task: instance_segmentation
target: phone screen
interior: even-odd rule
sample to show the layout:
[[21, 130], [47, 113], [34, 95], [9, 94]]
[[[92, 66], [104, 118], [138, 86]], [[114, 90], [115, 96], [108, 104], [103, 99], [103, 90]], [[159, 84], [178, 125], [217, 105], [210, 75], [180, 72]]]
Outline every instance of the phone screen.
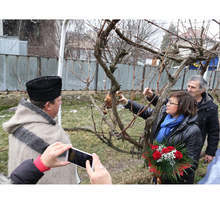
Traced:
[[84, 168], [86, 168], [86, 160], [89, 160], [90, 161], [90, 165], [92, 166], [93, 158], [92, 160], [92, 155], [90, 154], [76, 149], [70, 148], [68, 152], [67, 160], [75, 164]]

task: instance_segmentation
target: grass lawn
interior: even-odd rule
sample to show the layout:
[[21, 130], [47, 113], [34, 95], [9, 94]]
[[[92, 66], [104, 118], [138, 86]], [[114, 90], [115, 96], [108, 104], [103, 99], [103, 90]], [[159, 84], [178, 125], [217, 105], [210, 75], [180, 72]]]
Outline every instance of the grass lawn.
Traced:
[[[73, 146], [84, 151], [91, 153], [96, 152], [94, 153], [98, 154], [102, 162], [106, 167], [109, 171], [115, 184], [121, 183], [128, 184], [145, 184], [150, 183], [151, 177], [149, 172], [144, 166], [142, 159], [138, 159], [137, 156], [132, 156], [128, 154], [120, 153], [116, 151], [104, 144], [93, 134], [89, 132], [81, 131], [67, 131], [70, 136]], [[91, 114], [90, 101], [81, 101], [77, 100], [70, 103], [63, 103], [62, 108], [62, 124], [63, 128], [83, 127], [88, 128], [93, 128], [93, 126]], [[8, 157], [7, 153], [8, 141], [8, 136], [2, 129], [2, 123], [8, 120], [14, 113], [7, 110], [9, 109], [0, 109], [0, 173], [7, 174], [7, 163]], [[132, 138], [136, 138], [143, 133], [144, 124], [144, 120], [138, 117], [134, 126], [127, 131], [134, 137]], [[118, 111], [123, 120], [123, 123], [126, 125], [133, 118], [133, 114], [126, 110], [120, 109]], [[198, 169], [196, 175], [196, 182], [202, 178], [206, 172], [206, 168], [207, 164], [205, 164], [201, 161]], [[129, 151], [131, 150], [132, 146], [126, 142], [122, 142], [121, 140], [113, 139], [114, 144], [115, 144], [119, 147]], [[78, 171], [81, 178], [82, 184], [88, 184], [89, 180], [86, 171], [82, 168], [78, 168]], [[100, 117], [98, 111], [93, 108], [95, 121], [99, 124], [98, 129], [100, 126]], [[101, 101], [97, 103], [101, 106]], [[107, 130], [104, 126], [104, 131], [108, 131]], [[141, 103], [144, 101], [137, 100]]]

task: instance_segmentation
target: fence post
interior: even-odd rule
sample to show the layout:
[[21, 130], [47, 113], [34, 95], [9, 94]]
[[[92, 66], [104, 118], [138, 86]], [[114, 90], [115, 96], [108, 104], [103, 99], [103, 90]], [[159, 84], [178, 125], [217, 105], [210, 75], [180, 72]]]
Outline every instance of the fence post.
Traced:
[[8, 61], [8, 55], [4, 55], [3, 66], [3, 91], [6, 91], [6, 87], [7, 89], [6, 84], [6, 76]]
[[39, 55], [37, 58], [37, 65], [38, 71], [37, 74], [39, 78], [41, 75], [41, 57]]
[[145, 75], [146, 69], [146, 63], [143, 68], [142, 78], [141, 87], [141, 92], [143, 92], [144, 88]]
[[213, 80], [212, 91], [214, 88], [214, 86], [216, 78], [216, 71], [215, 71]]
[[29, 79], [30, 67], [30, 57], [28, 55], [27, 60], [27, 64], [26, 71], [27, 71], [26, 74], [27, 74], [26, 77], [27, 75], [26, 81], [31, 80]]
[[181, 88], [182, 91], [183, 89], [183, 88], [185, 80], [186, 68], [184, 68], [183, 78]]
[[98, 85], [98, 71], [99, 65], [97, 61], [96, 62], [95, 76], [95, 91], [97, 91]]

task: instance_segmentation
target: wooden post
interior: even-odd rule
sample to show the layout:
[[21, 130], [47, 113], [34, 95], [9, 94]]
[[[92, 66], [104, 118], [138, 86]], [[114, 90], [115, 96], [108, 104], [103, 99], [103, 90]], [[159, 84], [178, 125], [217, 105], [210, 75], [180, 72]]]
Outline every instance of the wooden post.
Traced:
[[186, 68], [184, 68], [183, 78], [181, 88], [182, 91], [183, 89], [183, 88], [185, 80]]
[[146, 63], [143, 68], [142, 79], [141, 86], [141, 90], [143, 93], [144, 87], [145, 76], [146, 68]]
[[7, 86], [6, 85], [7, 70], [8, 62], [8, 55], [4, 55], [3, 62], [3, 91], [6, 91]]
[[38, 68], [37, 72], [37, 76], [40, 77], [41, 75], [42, 68], [41, 65], [41, 58], [39, 55], [37, 58], [37, 70]]
[[95, 90], [97, 93], [98, 85], [98, 73], [99, 65], [97, 61], [96, 62], [95, 76]]

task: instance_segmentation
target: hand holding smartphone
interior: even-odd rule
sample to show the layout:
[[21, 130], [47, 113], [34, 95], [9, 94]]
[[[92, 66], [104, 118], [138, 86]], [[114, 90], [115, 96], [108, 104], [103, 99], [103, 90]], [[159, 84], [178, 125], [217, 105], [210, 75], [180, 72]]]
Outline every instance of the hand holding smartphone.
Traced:
[[67, 152], [66, 156], [66, 160], [75, 164], [81, 167], [86, 168], [86, 160], [89, 160], [90, 162], [91, 167], [93, 164], [93, 160], [92, 155], [86, 152], [79, 150], [75, 148], [70, 148]]

